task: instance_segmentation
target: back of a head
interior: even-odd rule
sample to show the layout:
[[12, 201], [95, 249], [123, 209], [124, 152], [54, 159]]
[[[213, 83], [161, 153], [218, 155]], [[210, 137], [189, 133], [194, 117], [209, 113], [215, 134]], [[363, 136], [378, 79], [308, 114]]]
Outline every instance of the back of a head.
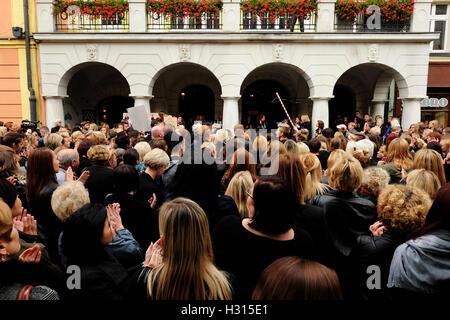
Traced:
[[290, 139], [286, 141], [285, 140], [284, 145], [288, 153], [290, 153], [294, 154], [299, 155], [299, 149], [296, 142]]
[[318, 153], [321, 147], [321, 142], [316, 137], [308, 142], [308, 146], [310, 150], [311, 153]]
[[19, 163], [20, 157], [9, 147], [0, 145], [0, 173], [9, 173], [7, 174], [15, 173], [19, 173]]
[[390, 180], [390, 176], [388, 172], [384, 169], [378, 166], [369, 167], [364, 169], [363, 173], [362, 186], [373, 193], [378, 194], [386, 188]]
[[279, 155], [271, 164], [269, 172], [271, 174], [280, 177], [289, 188], [297, 197], [299, 202], [302, 204], [304, 203], [304, 199], [306, 186], [306, 171], [298, 155], [291, 154], [287, 154]]
[[328, 139], [328, 138], [332, 138], [333, 136], [333, 129], [329, 128], [325, 128], [322, 132], [322, 135]]
[[343, 298], [341, 289], [338, 277], [335, 271], [317, 262], [308, 260], [301, 258], [288, 256], [276, 260], [265, 269], [261, 274], [258, 282], [252, 296], [252, 300], [301, 300], [305, 301], [312, 300], [342, 300]]
[[119, 193], [128, 193], [132, 191], [136, 191], [139, 187], [139, 175], [135, 168], [131, 165], [127, 164], [122, 164], [114, 169], [113, 176], [113, 182], [114, 190]]
[[426, 216], [431, 206], [432, 202], [428, 194], [424, 191], [414, 187], [396, 184], [387, 186], [381, 193], [378, 198], [378, 204], [377, 209], [379, 218], [387, 229], [406, 237], [410, 234], [421, 230], [424, 224]]
[[33, 206], [33, 202], [37, 199], [37, 197], [44, 186], [51, 183], [57, 184], [56, 177], [53, 165], [53, 160], [54, 152], [48, 148], [43, 148], [38, 148], [32, 151], [29, 156], [27, 162], [26, 185], [27, 198], [31, 206]]
[[44, 143], [45, 147], [50, 148], [48, 149], [54, 150], [62, 145], [63, 139], [64, 138], [60, 135], [55, 133], [51, 133], [47, 135], [46, 135], [44, 139]]
[[238, 210], [242, 218], [248, 217], [248, 210], [246, 202], [247, 200], [247, 190], [253, 186], [253, 179], [251, 173], [248, 171], [240, 171], [233, 176], [225, 192], [225, 195], [230, 196], [235, 202], [238, 208]]
[[91, 147], [90, 147], [87, 153], [87, 156], [90, 162], [95, 165], [107, 166], [110, 158], [111, 156], [111, 151], [106, 147], [102, 145], [95, 145]]
[[415, 187], [427, 192], [431, 199], [434, 199], [438, 190], [440, 189], [441, 185], [439, 179], [435, 173], [431, 171], [424, 169], [415, 169], [408, 173], [406, 181], [407, 185]]
[[151, 151], [147, 153], [143, 160], [145, 166], [150, 168], [151, 169], [157, 169], [163, 167], [167, 167], [168, 163], [169, 164], [170, 160], [166, 152], [158, 148], [156, 148], [151, 150]]
[[70, 165], [72, 162], [72, 161], [77, 159], [78, 155], [76, 150], [72, 149], [62, 149], [57, 153], [57, 157], [60, 164], [66, 166]]
[[355, 192], [360, 186], [362, 181], [363, 171], [362, 167], [359, 161], [352, 156], [348, 156], [340, 159], [331, 167], [329, 177], [329, 185], [335, 190], [340, 191], [351, 192]]
[[298, 198], [282, 178], [276, 176], [260, 176], [255, 182], [253, 190], [253, 200], [255, 209], [255, 213], [251, 223], [249, 224], [252, 228], [265, 234], [272, 235], [281, 234], [288, 231], [293, 226], [295, 213], [298, 206]]
[[106, 210], [102, 205], [89, 203], [85, 205], [72, 214], [65, 222], [63, 225], [62, 246], [63, 252], [67, 258], [69, 263], [74, 263], [93, 262], [103, 258], [105, 253], [104, 245], [101, 243], [105, 222], [107, 218], [107, 214]]
[[95, 145], [95, 142], [91, 139], [83, 139], [80, 143], [77, 150], [80, 156], [86, 156], [88, 151], [91, 147]]
[[119, 135], [115, 140], [115, 142], [117, 146], [117, 148], [121, 148], [126, 150], [129, 148], [130, 144], [130, 140], [129, 136], [125, 135]]
[[369, 154], [370, 158], [372, 158], [374, 153], [374, 146], [373, 142], [368, 139], [362, 139], [364, 140], [360, 140], [355, 143], [355, 151], [360, 150], [367, 150]]
[[327, 168], [331, 168], [337, 161], [345, 157], [348, 157], [349, 155], [348, 153], [343, 150], [339, 149], [338, 149], [331, 152], [329, 157], [327, 161]]
[[440, 143], [436, 141], [432, 141], [427, 144], [427, 149], [433, 150], [440, 154], [442, 154], [442, 147]]
[[370, 161], [371, 157], [369, 151], [366, 149], [360, 149], [362, 150], [357, 150], [352, 153], [352, 156], [356, 158], [360, 163], [363, 168], [367, 168], [370, 164]]
[[[156, 268], [149, 274], [148, 283], [149, 296], [157, 300], [190, 299], [193, 295], [195, 299], [231, 299], [231, 291], [225, 276], [213, 265], [213, 253], [209, 229], [208, 219], [205, 213], [197, 203], [185, 198], [177, 198], [163, 204], [159, 212], [159, 224], [160, 234], [164, 236], [163, 251], [164, 251], [163, 264]], [[185, 280], [181, 282], [174, 279], [182, 279]]]
[[133, 148], [127, 149], [123, 155], [123, 160], [124, 164], [130, 165], [132, 166], [136, 166], [139, 162], [140, 157], [138, 152], [136, 149]]
[[297, 142], [298, 149], [299, 151], [299, 155], [302, 155], [310, 153], [310, 150], [307, 144], [303, 142]]
[[444, 168], [442, 161], [442, 157], [435, 150], [427, 149], [422, 149], [417, 151], [414, 157], [414, 161], [412, 167], [414, 169], [424, 169], [429, 170], [435, 173], [438, 177], [441, 184], [442, 185], [446, 184], [446, 180]]
[[51, 202], [52, 209], [56, 216], [62, 221], [66, 220], [76, 211], [82, 207], [86, 204], [90, 203], [89, 194], [83, 183], [76, 181], [66, 181], [55, 190], [52, 195]]
[[138, 153], [141, 160], [144, 158], [147, 153], [151, 151], [151, 148], [148, 142], [144, 141], [140, 141], [142, 142], [138, 142], [134, 147], [134, 148]]

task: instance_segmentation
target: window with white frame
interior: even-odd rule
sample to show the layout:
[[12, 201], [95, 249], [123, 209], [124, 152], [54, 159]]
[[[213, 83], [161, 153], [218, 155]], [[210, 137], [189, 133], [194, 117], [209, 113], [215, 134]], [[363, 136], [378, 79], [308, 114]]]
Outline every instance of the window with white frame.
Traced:
[[447, 26], [448, 24], [448, 4], [436, 4], [431, 6], [430, 25], [430, 32], [440, 32], [440, 38], [435, 40], [431, 43], [431, 51], [444, 51], [446, 48]]

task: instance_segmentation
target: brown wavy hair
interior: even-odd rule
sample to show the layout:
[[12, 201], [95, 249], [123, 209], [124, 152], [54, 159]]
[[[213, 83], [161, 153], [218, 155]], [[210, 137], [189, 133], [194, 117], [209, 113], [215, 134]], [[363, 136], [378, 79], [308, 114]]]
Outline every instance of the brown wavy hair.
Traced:
[[265, 269], [261, 274], [258, 282], [252, 296], [252, 300], [343, 300], [343, 297], [338, 277], [335, 271], [317, 262], [297, 257], [287, 256], [276, 260]]
[[434, 150], [430, 149], [420, 149], [415, 155], [413, 163], [412, 169], [423, 169], [428, 170], [434, 172], [437, 176], [442, 186], [446, 184], [446, 180], [444, 168], [442, 161], [442, 158], [438, 152]]
[[53, 157], [57, 157], [51, 149], [44, 147], [46, 148], [39, 148], [32, 151], [29, 156], [27, 161], [26, 184], [26, 196], [31, 208], [34, 207], [41, 191], [44, 187], [50, 184], [57, 184], [56, 176], [53, 165]]
[[400, 138], [395, 138], [389, 145], [386, 160], [387, 163], [393, 162], [396, 168], [400, 170], [403, 169], [408, 171], [412, 168], [413, 164], [413, 159], [411, 154], [409, 151], [409, 145], [406, 139]]

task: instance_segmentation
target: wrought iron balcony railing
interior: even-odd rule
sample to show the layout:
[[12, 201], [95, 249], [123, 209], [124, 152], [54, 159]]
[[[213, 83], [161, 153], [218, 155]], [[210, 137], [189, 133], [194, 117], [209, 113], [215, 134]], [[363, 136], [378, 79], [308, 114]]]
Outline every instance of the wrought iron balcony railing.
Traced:
[[410, 21], [391, 21], [387, 22], [381, 18], [380, 24], [377, 28], [368, 24], [365, 18], [364, 14], [360, 14], [353, 20], [348, 20], [340, 19], [336, 15], [335, 20], [335, 31], [340, 32], [378, 32], [382, 33], [409, 32], [410, 30]]
[[148, 12], [148, 32], [157, 31], [168, 31], [166, 32], [175, 31], [215, 31], [213, 30], [220, 31], [222, 28], [222, 24], [221, 19], [222, 14], [214, 16], [208, 13], [204, 13], [200, 16], [195, 18], [188, 16], [184, 17], [166, 16], [160, 14], [155, 12]]
[[123, 14], [117, 14], [108, 16], [98, 15], [97, 16], [77, 13], [71, 14], [67, 12], [64, 12], [56, 16], [56, 31], [63, 32], [125, 32], [129, 31], [129, 21], [128, 12], [124, 12]]
[[292, 32], [315, 32], [316, 19], [315, 15], [309, 16], [302, 19], [289, 14], [282, 15], [278, 15], [275, 19], [270, 19], [269, 13], [265, 13], [262, 17], [253, 13], [243, 13], [241, 16], [241, 22], [240, 26], [242, 31], [265, 31]]

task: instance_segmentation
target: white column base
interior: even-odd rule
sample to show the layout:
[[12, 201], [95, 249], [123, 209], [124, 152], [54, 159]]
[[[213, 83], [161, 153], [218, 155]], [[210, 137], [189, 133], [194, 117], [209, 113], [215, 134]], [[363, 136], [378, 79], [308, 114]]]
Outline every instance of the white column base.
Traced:
[[404, 100], [404, 104], [402, 112], [401, 124], [402, 128], [404, 131], [408, 130], [411, 125], [420, 122], [421, 118], [421, 102], [424, 98], [406, 98], [402, 100]]
[[322, 120], [324, 123], [324, 128], [328, 128], [329, 126], [329, 107], [328, 103], [331, 98], [327, 97], [328, 98], [310, 98], [313, 100], [312, 117], [312, 123], [311, 121], [312, 129], [310, 130], [314, 131], [316, 127], [316, 124], [318, 120]]
[[240, 98], [240, 96], [230, 97], [223, 96], [221, 97], [224, 101], [223, 108], [223, 128], [225, 129], [229, 129], [233, 130], [234, 126], [239, 123], [239, 112], [238, 101]]
[[152, 96], [132, 96], [132, 99], [133, 97], [135, 101], [134, 106], [145, 106], [147, 113], [150, 113], [150, 99], [154, 97]]
[[51, 129], [54, 125], [55, 124], [55, 120], [58, 119], [62, 121], [62, 123], [63, 127], [65, 124], [64, 118], [63, 101], [63, 97], [59, 96], [54, 96], [56, 97], [45, 97], [46, 115], [46, 126], [47, 126]]
[[372, 116], [375, 122], [375, 118], [377, 115], [381, 115], [384, 118], [385, 103], [388, 101], [372, 101], [373, 105], [372, 106]]

